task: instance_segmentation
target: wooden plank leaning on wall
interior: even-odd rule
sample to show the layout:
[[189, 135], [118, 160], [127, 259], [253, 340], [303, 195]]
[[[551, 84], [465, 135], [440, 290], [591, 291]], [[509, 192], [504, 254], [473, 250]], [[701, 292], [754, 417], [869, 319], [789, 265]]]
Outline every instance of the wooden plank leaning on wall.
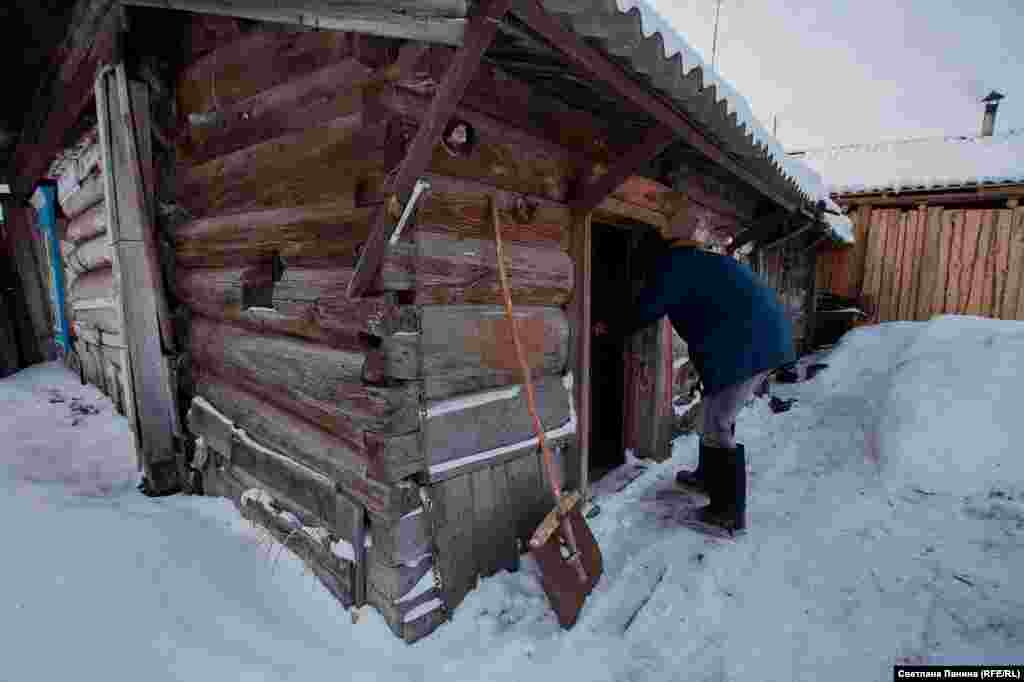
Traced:
[[113, 251], [114, 271], [120, 296], [121, 327], [126, 337], [135, 406], [133, 425], [141, 468], [150, 491], [160, 493], [176, 490], [180, 486], [175, 438], [179, 433], [173, 386], [164, 353], [160, 315], [162, 286], [155, 256], [155, 237], [136, 125], [148, 110], [143, 103], [131, 97], [123, 63], [100, 72], [95, 90], [100, 132], [104, 153], [104, 173], [108, 234]]

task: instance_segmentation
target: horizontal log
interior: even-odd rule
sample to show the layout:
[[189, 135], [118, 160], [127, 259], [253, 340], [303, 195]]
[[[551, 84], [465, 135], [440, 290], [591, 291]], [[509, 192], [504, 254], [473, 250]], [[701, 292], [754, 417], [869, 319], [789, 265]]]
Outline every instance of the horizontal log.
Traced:
[[[511, 388], [501, 389], [429, 403], [423, 426], [424, 448], [430, 465], [435, 465], [529, 440], [535, 435], [533, 420], [526, 402], [526, 391], [517, 385]], [[535, 381], [536, 402], [538, 415], [546, 432], [565, 425], [570, 419], [569, 397], [560, 377], [543, 377]]]
[[79, 189], [67, 197], [61, 205], [64, 215], [72, 221], [85, 213], [88, 209], [93, 208], [104, 200], [104, 186], [102, 174], [98, 172], [94, 172], [81, 180]]
[[106, 237], [102, 235], [76, 244], [71, 242], [62, 242], [70, 247], [64, 255], [65, 267], [70, 271], [76, 273], [82, 273], [94, 270], [112, 267], [113, 259], [113, 251]]
[[[308, 446], [318, 438], [300, 425], [301, 432], [291, 436], [284, 433], [286, 427], [295, 423], [265, 403], [261, 406], [271, 414], [262, 418], [252, 412], [261, 405], [259, 400], [205, 372], [198, 385], [201, 392], [192, 402], [188, 414], [189, 429], [196, 435], [201, 435], [208, 446], [255, 475], [261, 476], [264, 484], [309, 512], [330, 523], [339, 536], [351, 539], [354, 504], [364, 506], [380, 524], [392, 524], [421, 504], [415, 486], [405, 481], [386, 484], [338, 466], [339, 460], [328, 453], [308, 452]], [[284, 452], [259, 439], [259, 434], [269, 434], [285, 444]], [[235, 413], [247, 424], [254, 425], [260, 430], [249, 431], [231, 419]], [[341, 495], [340, 499], [326, 498], [328, 486]], [[229, 401], [236, 398], [245, 404], [235, 408]], [[324, 516], [325, 510], [334, 510], [334, 516]]]
[[175, 236], [176, 263], [184, 267], [239, 265], [269, 260], [275, 254], [287, 259], [310, 257], [320, 258], [353, 256], [357, 246], [368, 238], [371, 227], [370, 221], [373, 211], [370, 207], [354, 209], [352, 198], [302, 207], [253, 211], [197, 220], [179, 227]]
[[73, 302], [97, 299], [116, 300], [117, 294], [112, 267], [106, 267], [85, 273], [76, 278], [71, 286], [69, 300]]
[[220, 375], [280, 408], [299, 414], [328, 431], [344, 438], [351, 435], [354, 423], [366, 430], [394, 435], [412, 432], [418, 428], [418, 387], [410, 384], [387, 386], [367, 386], [362, 383], [363, 355], [289, 338], [262, 334], [195, 316], [192, 321], [190, 346], [193, 359], [202, 367], [214, 369]]
[[281, 84], [294, 80], [351, 56], [355, 45], [351, 36], [331, 31], [314, 32], [300, 31], [261, 31], [252, 32], [238, 40], [221, 45], [180, 72], [176, 88], [178, 109], [185, 117], [193, 113], [205, 113], [217, 107], [229, 107]]
[[95, 238], [107, 232], [107, 217], [105, 205], [101, 197], [100, 201], [70, 220], [66, 235], [67, 240], [75, 243]]
[[[474, 146], [463, 156], [454, 156], [441, 145], [437, 145], [428, 165], [430, 171], [441, 175], [482, 181], [499, 188], [536, 195], [563, 203], [567, 201], [571, 186], [582, 170], [579, 161], [571, 156], [568, 151], [553, 143], [543, 141], [493, 117], [459, 106], [453, 118], [466, 121], [473, 127], [476, 139]], [[374, 105], [385, 111], [401, 116], [410, 130], [415, 130], [427, 114], [432, 99], [401, 88], [391, 87], [384, 90]]]
[[[493, 239], [493, 228], [490, 221], [489, 202], [492, 198], [497, 205], [502, 224], [503, 238], [510, 242], [519, 242], [539, 247], [558, 248], [571, 219], [571, 211], [566, 205], [543, 198], [500, 189], [470, 180], [431, 174], [425, 176], [432, 186], [417, 203], [415, 214], [404, 234], [411, 236], [420, 231], [435, 232], [458, 238]], [[361, 202], [384, 201], [383, 195], [360, 195], [357, 200]]]
[[[498, 276], [495, 244], [493, 240], [459, 239], [420, 231], [411, 243], [401, 242], [391, 247], [383, 265], [378, 286], [386, 291], [413, 291], [413, 302], [425, 304], [500, 304], [502, 300]], [[506, 267], [514, 303], [518, 305], [564, 305], [570, 297], [573, 284], [573, 264], [567, 254], [558, 248], [541, 248], [519, 244], [510, 244], [505, 247]]]
[[391, 294], [354, 300], [347, 299], [346, 290], [354, 269], [343, 267], [286, 267], [279, 281], [272, 285], [272, 308], [244, 307], [246, 287], [270, 284], [272, 277], [272, 267], [269, 262], [245, 267], [225, 268], [177, 269], [177, 293], [180, 299], [204, 316], [231, 322], [265, 333], [278, 333], [301, 337], [340, 349], [365, 350], [366, 343], [361, 334], [383, 335], [412, 330], [414, 324], [396, 303], [396, 294]]
[[342, 471], [350, 472], [382, 482], [393, 483], [423, 470], [424, 459], [420, 452], [418, 435], [414, 434], [387, 438], [374, 434], [373, 448], [367, 445], [367, 434], [353, 425], [351, 435], [345, 438], [326, 432], [298, 416], [282, 410], [239, 388], [214, 373], [202, 369], [196, 380], [196, 393], [202, 396], [238, 427], [247, 431], [254, 439], [337, 480], [341, 480]]
[[267, 507], [252, 498], [246, 498], [244, 491], [235, 503], [243, 517], [258, 524], [267, 530], [282, 545], [291, 551], [304, 562], [343, 606], [347, 608], [353, 604], [351, 586], [352, 574], [351, 563], [337, 557], [325, 543], [302, 527], [296, 528], [290, 517]]
[[186, 135], [178, 146], [178, 161], [190, 167], [283, 135], [299, 132], [359, 111], [362, 99], [361, 85], [373, 71], [355, 59], [348, 58], [298, 79], [291, 80], [233, 104], [221, 105], [219, 111], [224, 121], [223, 126], [188, 126]]
[[197, 217], [238, 213], [265, 209], [307, 206], [337, 201], [339, 197], [353, 196], [361, 182], [382, 182], [387, 171], [400, 161], [405, 151], [401, 140], [389, 134], [389, 121], [383, 120], [367, 124], [361, 112], [338, 118], [319, 126], [256, 144], [196, 166], [179, 168], [177, 200]]
[[[521, 375], [511, 331], [504, 309], [497, 306], [425, 306], [420, 309], [420, 334], [383, 337], [381, 346], [372, 354], [381, 374], [396, 379], [421, 380], [426, 398], [432, 400], [520, 383]], [[528, 364], [536, 375], [560, 375], [565, 370], [569, 349], [569, 328], [567, 316], [559, 307], [516, 306], [514, 311]]]

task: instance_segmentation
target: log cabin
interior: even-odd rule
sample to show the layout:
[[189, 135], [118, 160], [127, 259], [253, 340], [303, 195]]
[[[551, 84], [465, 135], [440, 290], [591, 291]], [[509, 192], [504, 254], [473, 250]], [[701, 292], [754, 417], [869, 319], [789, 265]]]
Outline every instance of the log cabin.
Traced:
[[810, 240], [836, 232], [821, 178], [784, 154], [741, 97], [643, 2], [596, 0], [447, 0], [317, 1], [79, 0], [25, 119], [7, 173], [18, 197], [48, 178], [58, 185], [74, 350], [93, 383], [104, 381], [97, 356], [113, 348], [122, 400], [134, 430], [144, 484], [154, 495], [177, 490], [224, 497], [298, 555], [345, 608], [377, 608], [397, 636], [412, 643], [451, 617], [480, 578], [518, 566], [523, 541], [552, 506], [501, 299], [491, 202], [502, 224], [517, 327], [536, 384], [541, 421], [569, 484], [586, 494], [591, 480], [623, 462], [625, 448], [658, 460], [669, 457], [674, 369], [686, 358], [666, 321], [623, 341], [591, 338], [591, 320], [628, 305], [645, 280], [634, 255], [644, 232], [701, 240], [758, 262], [756, 245], [781, 239]]

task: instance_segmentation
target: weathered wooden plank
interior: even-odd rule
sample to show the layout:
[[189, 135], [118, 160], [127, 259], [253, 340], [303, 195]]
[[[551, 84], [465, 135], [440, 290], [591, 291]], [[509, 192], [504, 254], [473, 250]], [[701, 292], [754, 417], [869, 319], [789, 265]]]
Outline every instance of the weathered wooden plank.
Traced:
[[968, 315], [991, 316], [992, 312], [993, 290], [995, 286], [995, 269], [996, 211], [990, 210], [981, 211], [978, 244], [967, 307]]
[[430, 619], [430, 627], [434, 627], [441, 622], [440, 617], [441, 611], [439, 602], [440, 592], [435, 588], [431, 588], [425, 592], [404, 602], [395, 601], [383, 595], [375, 589], [370, 589], [368, 593], [369, 601], [380, 613], [393, 632], [399, 637], [408, 642], [414, 641], [425, 634], [422, 627], [410, 628], [411, 623], [405, 621], [413, 620], [421, 608], [429, 608], [430, 612], [419, 618]]
[[223, 107], [231, 107], [275, 86], [297, 80], [330, 64], [339, 62], [352, 54], [352, 37], [332, 31], [311, 32], [303, 31], [253, 31], [241, 39], [226, 43], [193, 63], [180, 73], [176, 89], [178, 107], [184, 116], [204, 113]]
[[418, 201], [414, 218], [403, 234], [407, 240], [418, 231], [437, 232], [461, 239], [493, 239], [493, 231], [489, 224], [488, 201], [492, 198], [496, 202], [503, 226], [507, 226], [507, 241], [528, 244], [543, 248], [557, 247], [569, 225], [571, 218], [570, 209], [563, 204], [535, 196], [500, 189], [467, 179], [427, 174], [431, 189]]
[[[131, 98], [123, 63], [97, 80], [95, 90], [100, 133], [104, 152], [104, 177], [108, 228], [108, 235], [114, 248], [114, 263], [124, 330], [129, 350], [138, 450], [147, 481], [154, 491], [177, 488], [174, 437], [179, 431], [175, 389], [171, 385], [169, 367], [162, 355], [160, 308], [162, 292], [159, 270], [154, 272], [155, 237], [147, 200], [142, 164], [145, 160], [139, 152], [136, 125], [132, 112], [140, 103], [138, 98]], [[136, 117], [148, 115], [148, 110], [134, 112]]]
[[287, 259], [306, 257], [320, 258], [353, 256], [357, 245], [367, 238], [372, 208], [355, 209], [351, 195], [346, 195], [340, 186], [336, 191], [327, 202], [303, 207], [259, 210], [197, 220], [179, 227], [175, 236], [177, 262], [186, 267], [212, 266], [247, 264], [269, 259], [276, 254]]
[[855, 240], [852, 252], [850, 266], [849, 295], [853, 298], [859, 298], [862, 293], [867, 273], [867, 264], [866, 259], [871, 232], [871, 206], [860, 206], [853, 217], [854, 221]]
[[109, 266], [87, 272], [77, 277], [69, 291], [69, 301], [73, 302], [97, 299], [117, 300], [120, 292], [116, 285], [113, 268]]
[[516, 532], [516, 520], [520, 512], [519, 501], [512, 496], [506, 463], [492, 467], [491, 472], [496, 508], [495, 515], [490, 531], [494, 540], [494, 559], [493, 568], [495, 572], [506, 570], [513, 572], [519, 568], [519, 544]]
[[[193, 401], [188, 414], [189, 426], [194, 433], [202, 435], [207, 445], [252, 473], [262, 477], [263, 483], [305, 510], [333, 523], [332, 527], [351, 541], [356, 530], [353, 523], [357, 506], [364, 507], [381, 523], [395, 523], [419, 505], [418, 489], [408, 481], [388, 485], [341, 466], [326, 453], [310, 453], [293, 446], [282, 452], [267, 444], [256, 440], [257, 434], [242, 428], [228, 416], [232, 408], [249, 424], [253, 424], [251, 407], [254, 403], [241, 392], [222, 382], [206, 381], [200, 388], [205, 392]], [[323, 497], [328, 484], [342, 496], [334, 501]], [[222, 401], [226, 398], [239, 398], [247, 403], [240, 409]], [[282, 415], [278, 412], [271, 412], [267, 422]], [[206, 395], [223, 402], [215, 404]], [[300, 441], [306, 433], [300, 433], [295, 440]], [[332, 509], [334, 516], [323, 516]]]
[[950, 261], [955, 227], [958, 223], [959, 215], [953, 212], [942, 209], [939, 218], [941, 222], [941, 237], [939, 243], [939, 253], [936, 283], [932, 308], [932, 315], [941, 315], [945, 313], [946, 307], [946, 300], [950, 283]]
[[[105, 233], [107, 228], [106, 223], [106, 211], [101, 200], [88, 209], [84, 211], [76, 217], [71, 219], [67, 227], [66, 236], [67, 240], [76, 243], [91, 239]], [[99, 187], [102, 191], [102, 182]]]
[[[451, 305], [466, 304], [497, 304], [501, 302], [494, 240], [454, 239], [447, 236], [420, 232], [412, 243], [400, 242], [390, 248], [380, 275], [380, 288], [390, 291], [412, 291], [413, 303]], [[572, 262], [562, 250], [544, 249], [518, 244], [511, 244], [506, 248], [508, 273], [513, 299], [519, 305], [562, 305], [567, 302], [573, 285]]]
[[[518, 383], [522, 377], [511, 343], [511, 327], [502, 309], [496, 306], [456, 306], [424, 306], [420, 311], [420, 334], [400, 334], [384, 337], [378, 353], [382, 355], [380, 371], [383, 375], [398, 379], [418, 379], [422, 381], [425, 398], [432, 400]], [[527, 361], [532, 371], [542, 375], [560, 374], [564, 371], [568, 353], [569, 333], [567, 316], [560, 308], [523, 305], [516, 308], [517, 325], [526, 350]]]
[[865, 297], [871, 310], [872, 321], [877, 322], [881, 320], [881, 299], [884, 268], [884, 255], [886, 240], [888, 233], [889, 211], [877, 210], [872, 213], [871, 243], [867, 261], [870, 275], [870, 279], [866, 287]]
[[529, 538], [551, 508], [553, 502], [549, 491], [545, 488], [546, 478], [542, 472], [536, 449], [531, 449], [527, 454], [507, 462], [505, 467], [510, 497], [516, 502], [512, 516], [515, 535], [525, 547]]
[[973, 297], [975, 274], [978, 270], [983, 268], [981, 246], [983, 211], [979, 210], [966, 210], [964, 223], [962, 246], [960, 250], [960, 265], [959, 296], [957, 300], [955, 312], [963, 314], [970, 314], [971, 302]]
[[64, 254], [65, 265], [71, 272], [81, 273], [93, 270], [112, 267], [113, 259], [113, 252], [108, 240], [102, 237], [98, 237], [75, 244], [64, 242], [72, 247]]
[[964, 252], [964, 241], [966, 225], [966, 212], [962, 210], [951, 211], [952, 215], [950, 224], [952, 233], [949, 254], [949, 270], [945, 304], [943, 312], [947, 314], [956, 314], [960, 313], [961, 288], [964, 266], [963, 260]]
[[435, 558], [442, 577], [445, 590], [445, 602], [450, 610], [456, 609], [468, 593], [476, 587], [478, 576], [474, 554], [476, 522], [474, 515], [473, 489], [471, 477], [464, 474], [430, 486], [430, 495], [436, 507], [435, 513], [443, 521], [437, 526], [435, 540], [438, 552]]
[[228, 406], [223, 403], [214, 406], [217, 411], [210, 410], [205, 401], [194, 401], [189, 411], [189, 424], [195, 435], [203, 437], [205, 443], [225, 457], [232, 469], [241, 469], [260, 482], [260, 486], [293, 509], [314, 518], [338, 536], [352, 542], [352, 511], [355, 503], [337, 492], [335, 482], [317, 467], [308, 467], [302, 459], [293, 459], [282, 453], [257, 444], [258, 434], [246, 432], [247, 438], [219, 416], [228, 414], [221, 409]]
[[[346, 436], [330, 433], [235, 386], [221, 377], [203, 368], [196, 381], [196, 394], [205, 398], [236, 425], [251, 434], [254, 439], [337, 480], [341, 480], [348, 472], [386, 483], [397, 482], [410, 473], [418, 473], [423, 467], [422, 457], [416, 448], [398, 452], [414, 459], [410, 461], [389, 461], [383, 456], [392, 452], [385, 448], [377, 449], [372, 459], [366, 446], [364, 433], [353, 424], [351, 433]], [[415, 436], [408, 436], [412, 440], [415, 444]]]
[[917, 298], [917, 303], [915, 315], [915, 320], [924, 321], [930, 319], [936, 290], [940, 285], [939, 260], [940, 247], [942, 239], [942, 219], [943, 209], [939, 207], [927, 207], [923, 219], [923, 241], [920, 280], [920, 288]]
[[331, 348], [290, 338], [259, 334], [237, 327], [222, 324], [200, 317], [194, 317], [191, 329], [191, 349], [194, 360], [202, 366], [212, 369], [269, 402], [304, 417], [328, 431], [343, 437], [349, 433], [354, 423], [367, 430], [394, 435], [411, 432], [418, 427], [418, 387], [411, 384], [384, 386], [367, 386], [362, 383], [363, 355]]
[[354, 196], [356, 188], [373, 176], [381, 178], [402, 155], [401, 142], [389, 134], [389, 121], [366, 123], [364, 115], [357, 113], [335, 119], [325, 124], [255, 144], [196, 166], [180, 169], [176, 199], [197, 217], [271, 209], [282, 209], [336, 202], [339, 197]]
[[996, 211], [995, 221], [994, 260], [994, 274], [992, 306], [989, 313], [993, 318], [1004, 319], [1004, 304], [1007, 290], [1013, 221], [1013, 212], [1010, 208]]
[[[424, 447], [430, 466], [528, 440], [534, 436], [532, 419], [527, 409], [525, 392], [515, 385], [512, 389], [503, 389], [482, 394], [473, 394], [449, 400], [436, 401], [427, 405], [427, 412], [423, 425]], [[536, 381], [536, 397], [539, 417], [546, 432], [555, 429], [570, 421], [570, 412], [568, 396], [559, 376], [541, 378]]]
[[81, 229], [94, 230], [101, 224], [105, 226], [106, 222], [105, 217], [101, 220], [95, 216], [87, 217], [88, 213], [96, 208], [105, 198], [103, 172], [98, 172], [90, 174], [81, 180], [79, 190], [69, 195], [61, 204], [63, 214], [74, 221], [80, 219], [91, 221], [91, 226], [86, 222]]
[[502, 540], [508, 540], [512, 538], [500, 538], [493, 531], [500, 510], [495, 495], [493, 479], [493, 468], [487, 467], [468, 474], [473, 491], [473, 521], [474, 525], [473, 536], [474, 541], [472, 550], [478, 575], [484, 577], [492, 575], [497, 571], [497, 564], [499, 544]]
[[1013, 214], [1013, 225], [1010, 238], [1010, 252], [1006, 291], [1003, 301], [1003, 319], [1013, 319], [1024, 320], [1024, 208], [1017, 208]]
[[75, 320], [72, 324], [72, 328], [79, 339], [85, 342], [105, 347], [110, 347], [120, 349], [127, 349], [127, 343], [123, 336], [120, 332], [106, 330], [93, 324]]
[[909, 300], [913, 270], [913, 250], [915, 242], [917, 211], [906, 211], [902, 217], [901, 226], [902, 230], [899, 258], [898, 274], [899, 282], [897, 291], [894, 297], [895, 319], [900, 320], [906, 320], [907, 309], [909, 305]]
[[414, 331], [412, 316], [401, 313], [394, 293], [354, 300], [348, 299], [345, 292], [353, 269], [344, 267], [286, 267], [279, 281], [272, 286], [272, 308], [246, 307], [245, 289], [263, 284], [268, 286], [272, 280], [271, 262], [243, 267], [225, 268], [178, 269], [177, 293], [194, 311], [208, 317], [233, 323], [264, 333], [275, 333], [297, 336], [337, 348], [351, 350], [366, 350], [366, 343], [361, 334], [384, 335], [402, 331]]
[[372, 70], [355, 59], [347, 58], [302, 77], [288, 80], [274, 87], [233, 103], [221, 104], [218, 110], [224, 121], [222, 126], [187, 126], [184, 138], [178, 146], [178, 162], [187, 166], [195, 166], [232, 152], [285, 135], [299, 132], [359, 112], [362, 101], [362, 91], [359, 86], [366, 82]]
[[899, 301], [902, 270], [903, 248], [905, 243], [906, 225], [906, 212], [898, 211], [891, 216], [888, 228], [890, 232], [885, 255], [885, 271], [883, 297], [883, 321], [893, 321], [898, 319], [898, 305]]

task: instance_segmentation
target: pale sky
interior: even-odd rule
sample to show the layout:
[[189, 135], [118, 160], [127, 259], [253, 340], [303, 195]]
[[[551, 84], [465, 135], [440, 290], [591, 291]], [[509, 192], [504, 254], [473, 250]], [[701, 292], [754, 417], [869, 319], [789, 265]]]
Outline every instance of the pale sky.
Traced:
[[[777, 0], [722, 0], [716, 65], [720, 74], [744, 95], [765, 127], [771, 131], [773, 115], [778, 115], [778, 138], [787, 151], [850, 143], [862, 143], [916, 137], [979, 134], [984, 106], [977, 102], [994, 88], [1007, 96], [1000, 106], [995, 132], [1024, 127], [1024, 0]], [[716, 0], [648, 0], [710, 64]]]

